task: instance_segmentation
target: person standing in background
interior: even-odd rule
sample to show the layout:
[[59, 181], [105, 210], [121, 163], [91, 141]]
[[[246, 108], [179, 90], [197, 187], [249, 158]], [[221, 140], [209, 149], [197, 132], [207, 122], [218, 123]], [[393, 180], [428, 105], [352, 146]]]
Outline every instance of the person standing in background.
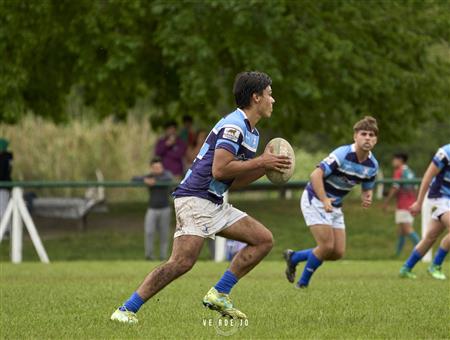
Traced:
[[[201, 140], [199, 144], [198, 138], [200, 131], [194, 131], [193, 120], [190, 115], [184, 115], [182, 121], [183, 121], [183, 125], [179, 133], [179, 137], [185, 142], [187, 148], [185, 153], [184, 162], [184, 169], [188, 169], [190, 167], [206, 137], [206, 132], [202, 133], [204, 134], [203, 140]], [[193, 154], [195, 149], [197, 152]]]
[[201, 129], [197, 131], [195, 141], [193, 144], [188, 145], [188, 147], [186, 153], [186, 163], [187, 167], [190, 167], [194, 161], [206, 139], [208, 134], [206, 130]]
[[179, 137], [184, 141], [188, 148], [189, 147], [195, 145], [196, 141], [196, 134], [194, 130], [193, 119], [190, 115], [184, 115], [182, 119], [183, 125], [179, 133]]
[[[415, 201], [416, 192], [413, 184], [399, 183], [398, 182], [393, 184], [383, 204], [383, 210], [387, 212], [388, 204], [393, 197], [396, 197], [397, 205], [395, 215], [395, 222], [397, 225], [398, 235], [398, 239], [396, 251], [396, 256], [399, 256], [404, 246], [406, 236], [410, 239], [415, 247], [421, 239], [415, 231], [413, 227], [414, 218], [408, 209]], [[396, 153], [391, 161], [394, 169], [393, 180], [400, 180], [413, 179], [415, 176], [413, 172], [407, 164], [408, 156], [406, 153]]]
[[184, 166], [183, 161], [186, 151], [187, 146], [183, 141], [177, 134], [177, 125], [175, 121], [170, 121], [165, 124], [165, 135], [158, 140], [155, 151], [155, 155], [161, 158], [164, 169], [170, 171], [176, 180], [180, 180], [184, 173]]
[[155, 231], [159, 231], [160, 243], [160, 254], [159, 259], [163, 260], [167, 258], [170, 225], [171, 221], [171, 211], [169, 197], [171, 188], [168, 186], [155, 186], [155, 184], [166, 184], [170, 183], [173, 177], [169, 171], [165, 170], [159, 157], [154, 157], [150, 162], [150, 172], [147, 176], [133, 178], [134, 181], [142, 181], [147, 185], [149, 192], [148, 208], [145, 217], [145, 257], [149, 260], [155, 260], [154, 253], [154, 247]]
[[[13, 154], [10, 152], [8, 150], [9, 141], [3, 138], [0, 138], [0, 181], [12, 181], [11, 175], [12, 171]], [[7, 187], [0, 187], [0, 222], [7, 208], [8, 203], [10, 199], [10, 194], [11, 188]], [[10, 230], [9, 226], [7, 230]]]

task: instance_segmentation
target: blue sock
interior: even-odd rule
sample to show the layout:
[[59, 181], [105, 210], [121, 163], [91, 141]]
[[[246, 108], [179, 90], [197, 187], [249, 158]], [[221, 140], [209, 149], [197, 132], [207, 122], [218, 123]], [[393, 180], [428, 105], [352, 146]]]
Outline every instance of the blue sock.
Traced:
[[445, 257], [448, 253], [448, 251], [446, 251], [441, 247], [440, 246], [437, 252], [433, 261], [433, 264], [436, 265], [441, 266], [443, 262]]
[[400, 235], [398, 238], [397, 248], [396, 251], [396, 255], [399, 256], [404, 246], [405, 242], [405, 237], [404, 235]]
[[408, 235], [408, 236], [412, 242], [413, 242], [414, 246], [418, 244], [420, 240], [420, 239], [417, 233], [415, 232], [413, 232]]
[[305, 265], [305, 267], [298, 284], [301, 285], [307, 286], [308, 285], [311, 278], [316, 269], [322, 264], [322, 261], [316, 257], [312, 251], [311, 251], [308, 257], [308, 259]]
[[119, 308], [120, 310], [124, 311], [125, 307], [126, 309], [127, 310], [136, 313], [144, 303], [145, 301], [136, 293], [138, 292], [134, 292], [129, 299], [125, 302], [123, 306]]
[[294, 252], [291, 257], [290, 260], [291, 264], [295, 266], [300, 262], [306, 261], [307, 260], [309, 255], [312, 251], [312, 247], [311, 249], [308, 249]]
[[222, 277], [217, 283], [215, 286], [215, 288], [218, 292], [222, 293], [229, 294], [234, 285], [238, 282], [238, 279], [231, 271], [227, 270]]
[[405, 262], [404, 266], [410, 269], [412, 269], [415, 265], [422, 257], [423, 256], [419, 254], [416, 249], [414, 249], [411, 254], [407, 261]]

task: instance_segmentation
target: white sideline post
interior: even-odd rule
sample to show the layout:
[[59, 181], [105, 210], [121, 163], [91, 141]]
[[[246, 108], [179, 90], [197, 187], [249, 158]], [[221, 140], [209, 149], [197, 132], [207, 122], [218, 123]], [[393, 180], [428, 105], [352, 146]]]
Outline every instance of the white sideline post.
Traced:
[[18, 207], [15, 201], [14, 193], [13, 191], [12, 198], [14, 203], [13, 206], [12, 222], [11, 239], [11, 263], [18, 263], [22, 262], [22, 249], [23, 231], [23, 227], [22, 222], [20, 218], [19, 211]]
[[[226, 238], [221, 237], [216, 235], [215, 240], [215, 252], [214, 261], [217, 262], [223, 262], [226, 258]], [[223, 196], [223, 202], [224, 204], [228, 203], [228, 190]]]
[[[382, 200], [383, 198], [384, 187], [384, 183], [382, 182], [380, 183], [378, 183], [376, 189], [376, 195], [377, 200]], [[384, 179], [384, 175], [381, 169], [378, 173], [378, 178], [379, 180], [383, 180]]]
[[[427, 231], [428, 225], [431, 219], [432, 209], [432, 205], [431, 205], [429, 200], [426, 196], [423, 202], [421, 210], [421, 232], [422, 240], [425, 236]], [[432, 251], [431, 249], [423, 256], [422, 261], [427, 263], [431, 262], [432, 258]]]
[[4, 215], [0, 223], [0, 244], [3, 239], [8, 224], [12, 217], [11, 244], [11, 262], [16, 263], [22, 262], [23, 229], [22, 221], [23, 221], [30, 235], [31, 239], [40, 259], [44, 263], [48, 263], [50, 262], [44, 247], [40, 239], [39, 235], [25, 204], [23, 197], [23, 189], [15, 186], [12, 191], [12, 195]]

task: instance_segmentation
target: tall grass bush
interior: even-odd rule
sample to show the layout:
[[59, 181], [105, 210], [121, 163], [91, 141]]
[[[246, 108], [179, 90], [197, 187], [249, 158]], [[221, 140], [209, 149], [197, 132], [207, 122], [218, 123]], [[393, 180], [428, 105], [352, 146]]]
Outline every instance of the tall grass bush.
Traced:
[[[73, 120], [69, 123], [60, 125], [30, 115], [23, 119], [16, 125], [0, 124], [0, 136], [6, 138], [10, 141], [10, 150], [14, 153], [13, 180], [96, 180], [95, 173], [97, 168], [103, 173], [105, 180], [129, 180], [132, 176], [145, 173], [148, 169], [148, 160], [153, 154], [153, 147], [157, 137], [146, 118], [130, 116], [126, 122], [115, 122], [109, 118], [100, 122], [93, 122], [86, 120]], [[145, 195], [144, 190], [134, 189], [108, 189], [108, 198], [127, 198]], [[39, 190], [39, 194], [78, 195], [83, 195], [84, 189], [47, 189]]]

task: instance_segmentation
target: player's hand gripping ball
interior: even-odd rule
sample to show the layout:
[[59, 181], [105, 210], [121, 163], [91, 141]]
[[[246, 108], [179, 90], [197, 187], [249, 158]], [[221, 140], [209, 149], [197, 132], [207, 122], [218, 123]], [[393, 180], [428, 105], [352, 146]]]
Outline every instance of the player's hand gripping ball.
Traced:
[[270, 140], [266, 147], [266, 150], [268, 147], [270, 152], [276, 155], [283, 155], [291, 157], [291, 165], [289, 169], [285, 169], [281, 172], [276, 170], [266, 170], [266, 176], [272, 183], [277, 184], [283, 184], [287, 182], [292, 176], [294, 172], [295, 159], [295, 155], [294, 151], [289, 142], [282, 138], [275, 138]]

